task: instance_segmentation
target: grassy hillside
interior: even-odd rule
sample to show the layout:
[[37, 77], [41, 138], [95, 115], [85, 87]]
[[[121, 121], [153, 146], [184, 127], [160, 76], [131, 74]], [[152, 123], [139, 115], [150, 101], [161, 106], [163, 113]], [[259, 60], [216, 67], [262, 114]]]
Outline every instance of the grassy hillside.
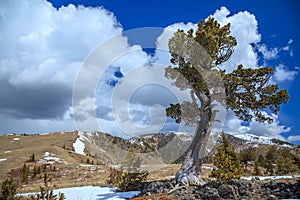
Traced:
[[[0, 182], [9, 177], [19, 180], [21, 187], [21, 191], [36, 191], [44, 184], [43, 179], [44, 174], [50, 174], [52, 178], [50, 185], [54, 188], [89, 185], [101, 185], [106, 184], [110, 173], [109, 167], [118, 167], [124, 161], [128, 149], [134, 148], [136, 153], [142, 160], [142, 165], [141, 169], [149, 172], [148, 180], [167, 180], [174, 177], [180, 167], [180, 163], [183, 159], [187, 148], [192, 139], [192, 135], [180, 134], [148, 134], [138, 138], [134, 138], [127, 140], [99, 132], [93, 133], [85, 133], [74, 131], [72, 132], [59, 132], [37, 135], [12, 135], [0, 136]], [[255, 147], [257, 152], [263, 155], [267, 152], [271, 145], [265, 144], [253, 144], [229, 135], [230, 142], [238, 152], [249, 147]], [[76, 153], [73, 145], [79, 138], [83, 145], [85, 155]], [[295, 147], [285, 147], [277, 146], [279, 152], [285, 148], [299, 157], [300, 153], [300, 149]], [[28, 179], [27, 183], [22, 180], [22, 169], [24, 164], [29, 168]], [[207, 178], [212, 168], [212, 164], [205, 164], [203, 168], [203, 175]], [[247, 170], [248, 175], [252, 171], [254, 171], [254, 167], [250, 163]], [[206, 160], [209, 161], [213, 152], [211, 152]], [[33, 161], [29, 159], [34, 154], [35, 160]], [[41, 173], [35, 173], [39, 167]], [[173, 156], [176, 152], [180, 157]]]

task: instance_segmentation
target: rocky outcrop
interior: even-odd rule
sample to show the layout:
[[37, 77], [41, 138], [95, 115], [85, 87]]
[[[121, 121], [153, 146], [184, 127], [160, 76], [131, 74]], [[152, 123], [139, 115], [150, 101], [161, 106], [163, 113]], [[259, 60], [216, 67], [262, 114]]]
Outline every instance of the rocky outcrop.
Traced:
[[249, 180], [230, 180], [228, 184], [214, 183], [210, 183], [203, 186], [193, 186], [175, 187], [175, 182], [148, 182], [140, 185], [141, 192], [139, 196], [142, 196], [138, 199], [150, 199], [157, 195], [161, 196], [164, 195], [165, 199], [175, 199], [191, 200], [195, 199], [216, 200], [234, 199], [238, 200], [243, 199], [245, 200], [250, 199], [263, 199], [267, 200], [288, 199], [300, 199], [300, 180], [295, 180], [292, 182], [276, 182], [274, 181], [264, 182], [257, 180], [247, 181]]

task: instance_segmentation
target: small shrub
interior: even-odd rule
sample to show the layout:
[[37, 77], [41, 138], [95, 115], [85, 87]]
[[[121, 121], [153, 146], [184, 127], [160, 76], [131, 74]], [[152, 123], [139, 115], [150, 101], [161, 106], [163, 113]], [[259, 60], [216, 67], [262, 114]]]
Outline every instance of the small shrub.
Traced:
[[16, 183], [11, 177], [10, 179], [6, 179], [6, 180], [2, 182], [1, 190], [2, 189], [1, 193], [0, 200], [13, 200], [17, 199], [16, 196], [18, 187], [19, 187], [18, 183]]
[[147, 171], [139, 171], [141, 164], [142, 159], [136, 156], [135, 152], [133, 148], [131, 148], [128, 152], [126, 156], [125, 160], [122, 164], [120, 170], [114, 169], [115, 168], [110, 168], [110, 172], [109, 183], [113, 184], [120, 188], [123, 191], [137, 190], [139, 184], [147, 179], [148, 173]]
[[126, 191], [137, 190], [139, 184], [147, 179], [148, 173], [147, 171], [137, 172], [128, 172], [119, 170], [112, 168], [110, 168], [110, 174], [109, 183], [113, 184], [120, 188], [121, 191]]
[[40, 187], [40, 192], [38, 194], [34, 195], [31, 196], [31, 199], [40, 200], [64, 200], [66, 199], [64, 193], [59, 193], [59, 195], [54, 195], [53, 193], [53, 189], [46, 188], [42, 187]]

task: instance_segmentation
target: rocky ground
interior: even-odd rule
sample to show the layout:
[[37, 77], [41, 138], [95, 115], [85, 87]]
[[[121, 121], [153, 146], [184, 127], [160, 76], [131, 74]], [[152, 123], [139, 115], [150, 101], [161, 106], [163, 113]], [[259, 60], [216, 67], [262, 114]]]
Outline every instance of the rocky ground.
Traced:
[[230, 180], [228, 184], [214, 183], [209, 183], [203, 186], [175, 187], [175, 182], [149, 182], [141, 185], [141, 191], [140, 196], [132, 199], [135, 200], [184, 200], [203, 199], [208, 200], [239, 199], [249, 200], [264, 199], [268, 200], [285, 199], [300, 199], [300, 180], [294, 179], [292, 180], [273, 180], [266, 182], [255, 180], [247, 181], [249, 180]]

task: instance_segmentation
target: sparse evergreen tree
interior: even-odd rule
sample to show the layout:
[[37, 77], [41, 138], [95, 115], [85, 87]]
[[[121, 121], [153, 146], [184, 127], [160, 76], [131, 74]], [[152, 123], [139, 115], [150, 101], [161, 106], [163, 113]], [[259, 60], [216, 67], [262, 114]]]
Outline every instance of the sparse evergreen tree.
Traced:
[[293, 157], [294, 162], [298, 167], [299, 170], [300, 168], [300, 157], [299, 156], [294, 154]]
[[134, 148], [130, 148], [127, 154], [126, 155], [125, 161], [122, 163], [122, 167], [125, 171], [130, 172], [137, 172], [141, 165], [142, 159], [140, 157], [136, 156]]
[[257, 176], [261, 175], [261, 173], [258, 162], [256, 161], [254, 164], [254, 172], [256, 176], [257, 174]]
[[29, 167], [24, 163], [22, 170], [22, 182], [27, 184], [28, 182]]
[[48, 183], [51, 182], [52, 178], [51, 174], [45, 173], [44, 174], [43, 178], [45, 186], [48, 188]]
[[53, 193], [53, 189], [49, 189], [48, 187], [44, 188], [45, 187], [40, 187], [40, 192], [34, 196], [31, 196], [32, 199], [39, 200], [64, 200], [66, 199], [64, 193], [59, 193], [59, 195], [54, 195]]
[[33, 177], [36, 177], [37, 173], [38, 173], [36, 165], [34, 165], [33, 173]]
[[275, 171], [274, 172], [275, 167], [273, 163], [271, 162], [267, 162], [266, 165], [266, 174], [274, 175]]
[[46, 195], [46, 191], [45, 188], [41, 187], [40, 188], [40, 194], [37, 195], [38, 199], [44, 200]]
[[86, 160], [86, 164], [90, 164], [90, 159], [88, 157]]
[[41, 172], [41, 167], [39, 165], [37, 169], [37, 174], [40, 174]]
[[272, 162], [274, 163], [276, 159], [277, 159], [279, 154], [278, 150], [276, 146], [271, 146], [268, 150], [265, 156], [266, 161], [268, 162]]
[[1, 193], [0, 200], [15, 200], [16, 198], [17, 190], [19, 186], [17, 182], [16, 182], [11, 178], [9, 179], [7, 179], [2, 182], [1, 190], [2, 188]]
[[294, 163], [293, 159], [288, 156], [280, 156], [278, 160], [276, 160], [277, 172], [277, 173], [281, 174], [283, 174], [281, 173], [286, 174], [290, 173], [295, 172], [298, 170], [299, 170], [297, 165], [295, 164]]
[[243, 164], [244, 164], [245, 170], [247, 170], [248, 162], [254, 161], [256, 160], [257, 150], [257, 149], [253, 147], [249, 147], [241, 151], [240, 152], [240, 159]]
[[234, 149], [230, 144], [229, 140], [226, 137], [225, 133], [223, 131], [222, 136], [222, 140], [221, 145], [217, 146], [217, 150], [215, 154], [214, 161], [214, 165], [215, 167], [212, 172], [210, 176], [213, 177], [217, 178], [217, 180], [221, 182], [226, 183], [231, 179], [236, 179], [240, 178], [241, 174], [241, 166], [240, 161], [238, 155], [234, 150]]
[[258, 165], [262, 167], [266, 166], [265, 161], [265, 159], [263, 155], [259, 155], [259, 156], [257, 160]]
[[35, 154], [34, 153], [30, 156], [29, 161], [31, 162], [35, 162]]
[[275, 162], [278, 157], [279, 154], [276, 146], [271, 146], [268, 150], [265, 156], [265, 161], [266, 161], [265, 163], [266, 173], [272, 175], [274, 175], [275, 171], [275, 164], [276, 166]]

